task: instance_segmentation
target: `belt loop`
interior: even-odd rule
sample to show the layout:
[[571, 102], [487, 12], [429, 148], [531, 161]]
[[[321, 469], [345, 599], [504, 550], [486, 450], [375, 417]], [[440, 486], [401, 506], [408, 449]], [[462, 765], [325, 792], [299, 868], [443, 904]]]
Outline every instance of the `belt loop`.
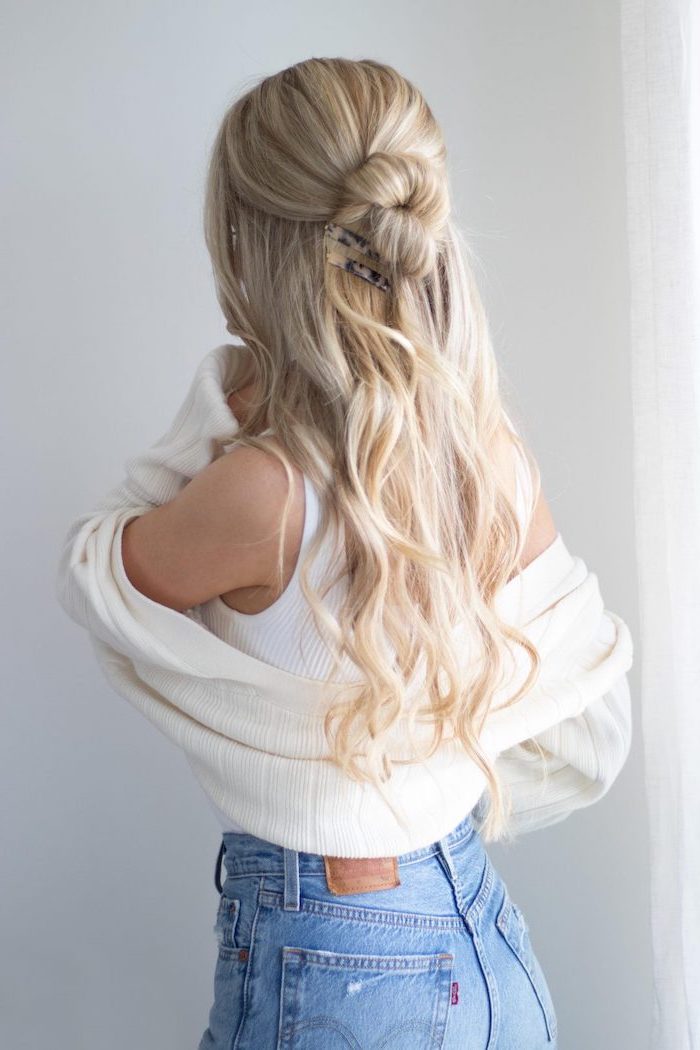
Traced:
[[221, 873], [221, 863], [225, 849], [225, 843], [223, 837], [222, 838], [215, 866], [215, 872], [214, 879], [216, 888], [220, 896], [222, 892]]
[[284, 910], [300, 910], [299, 857], [297, 850], [289, 849], [284, 847]]
[[447, 837], [438, 840], [439, 854], [439, 859], [444, 863], [450, 878], [456, 887], [458, 879], [456, 870], [450, 850]]

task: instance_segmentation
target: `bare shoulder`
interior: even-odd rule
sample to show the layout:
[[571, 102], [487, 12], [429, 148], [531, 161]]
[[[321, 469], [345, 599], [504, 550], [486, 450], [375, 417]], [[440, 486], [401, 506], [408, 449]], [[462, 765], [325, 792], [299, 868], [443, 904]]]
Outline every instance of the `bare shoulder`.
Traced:
[[[527, 449], [533, 463], [524, 463], [521, 451], [517, 446], [505, 421], [499, 429], [493, 448], [494, 461], [498, 472], [511, 497], [515, 500], [518, 474], [523, 471], [528, 471], [525, 479], [528, 488], [534, 491], [536, 461], [531, 449]], [[520, 570], [524, 568], [548, 547], [559, 534], [542, 487], [541, 487], [527, 527], [527, 532], [520, 563]]]
[[[227, 513], [232, 513], [232, 519], [244, 526], [246, 510], [253, 524], [264, 524], [281, 513], [289, 488], [289, 481], [284, 465], [272, 451], [243, 445], [236, 446], [214, 461], [189, 482], [187, 487], [194, 486], [198, 494], [207, 501], [207, 508], [214, 511], [218, 505]], [[292, 489], [298, 489], [302, 476], [298, 467], [290, 462]], [[275, 438], [266, 438], [267, 445], [281, 447]]]
[[[238, 445], [194, 476], [173, 500], [131, 521], [124, 530], [122, 552], [128, 577], [137, 588], [157, 602], [183, 611], [214, 597], [244, 588], [269, 586], [274, 578], [280, 536], [281, 520], [290, 485], [284, 467], [272, 452]], [[300, 544], [304, 515], [303, 477], [297, 467], [292, 467], [292, 502], [285, 534], [285, 562]]]
[[493, 464], [503, 486], [511, 499], [515, 501], [516, 491], [516, 458], [518, 453], [509, 429], [503, 421], [496, 432], [491, 448], [491, 455]]

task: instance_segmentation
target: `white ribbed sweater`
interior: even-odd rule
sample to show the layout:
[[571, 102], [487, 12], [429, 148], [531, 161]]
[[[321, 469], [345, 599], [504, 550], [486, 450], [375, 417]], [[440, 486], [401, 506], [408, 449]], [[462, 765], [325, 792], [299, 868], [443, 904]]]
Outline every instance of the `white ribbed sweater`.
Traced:
[[[258, 613], [243, 613], [233, 609], [219, 596], [202, 603], [199, 609], [200, 619], [208, 629], [231, 645], [263, 661], [300, 675], [315, 678], [326, 677], [331, 671], [332, 653], [310, 613], [309, 604], [300, 586], [301, 564], [318, 531], [321, 511], [318, 492], [308, 475], [303, 474], [305, 498], [303, 532], [294, 570], [285, 588], [277, 599]], [[320, 546], [309, 568], [309, 578], [313, 588], [320, 588], [329, 571], [335, 571], [344, 559], [344, 542], [342, 534], [329, 533], [322, 537]], [[515, 463], [515, 507], [522, 526], [526, 529], [531, 513], [533, 494], [530, 466], [520, 454]], [[324, 606], [337, 620], [346, 590], [346, 580], [340, 579], [324, 596]], [[344, 654], [341, 665], [334, 673], [342, 680], [355, 680], [361, 676], [358, 667]], [[244, 830], [212, 802], [212, 806], [223, 832], [239, 832]]]
[[[237, 824], [255, 835], [302, 851], [349, 856], [383, 856], [420, 848], [447, 833], [482, 800], [486, 782], [482, 773], [449, 736], [428, 761], [397, 765], [383, 796], [370, 784], [351, 781], [329, 760], [322, 719], [335, 686], [273, 666], [231, 646], [205, 626], [199, 606], [182, 614], [143, 595], [128, 580], [121, 557], [121, 535], [126, 522], [169, 500], [231, 442], [238, 426], [226, 401], [236, 347], [225, 344], [209, 352], [199, 364], [186, 397], [168, 430], [149, 450], [127, 462], [127, 477], [95, 507], [74, 521], [65, 537], [56, 579], [56, 596], [67, 614], [88, 631], [98, 660], [113, 688], [183, 750], [194, 773], [213, 803]], [[512, 649], [513, 676], [497, 694], [480, 740], [512, 788], [515, 832], [551, 823], [604, 795], [628, 756], [631, 726], [627, 672], [633, 660], [632, 637], [622, 618], [605, 609], [596, 578], [580, 558], [570, 555], [561, 535], [502, 589], [497, 598], [499, 615], [522, 629], [538, 647], [542, 662], [538, 684], [510, 709], [498, 710], [525, 679], [530, 664], [517, 646]], [[541, 763], [518, 745], [535, 735], [548, 750], [548, 781], [541, 785]], [[402, 719], [390, 737], [393, 758], [411, 757]]]

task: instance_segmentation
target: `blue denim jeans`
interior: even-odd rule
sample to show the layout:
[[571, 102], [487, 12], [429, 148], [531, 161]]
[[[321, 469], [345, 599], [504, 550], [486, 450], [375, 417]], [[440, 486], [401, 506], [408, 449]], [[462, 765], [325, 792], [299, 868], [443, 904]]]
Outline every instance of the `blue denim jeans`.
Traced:
[[328, 890], [322, 856], [287, 849], [247, 834], [223, 833], [225, 869], [215, 926], [218, 950], [214, 980], [214, 1002], [198, 1050], [480, 1050], [553, 1050], [557, 1044], [557, 1018], [547, 981], [533, 949], [527, 922], [492, 863], [469, 815], [443, 839], [398, 857], [400, 884], [394, 888], [338, 896]]

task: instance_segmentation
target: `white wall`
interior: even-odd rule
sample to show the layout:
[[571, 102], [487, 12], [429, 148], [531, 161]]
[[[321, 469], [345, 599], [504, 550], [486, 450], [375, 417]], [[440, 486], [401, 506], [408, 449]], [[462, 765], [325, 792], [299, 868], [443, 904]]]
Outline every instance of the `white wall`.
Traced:
[[[13, 502], [6, 504], [3, 578], [6, 598], [2, 755], [0, 1043], [13, 1049], [100, 1050], [193, 1048], [206, 1024], [214, 962], [214, 866], [219, 828], [180, 754], [105, 684], [85, 636], [54, 603], [52, 589], [59, 544], [71, 520], [121, 477], [125, 460], [161, 435], [204, 352], [227, 338], [214, 296], [199, 222], [207, 147], [227, 102], [251, 81], [310, 55], [372, 56], [394, 64], [422, 88], [445, 129], [459, 216], [479, 252], [498, 352], [541, 465], [545, 490], [566, 543], [598, 573], [608, 607], [622, 614], [636, 636], [623, 167], [617, 5], [607, 0], [478, 0], [467, 3], [270, 3], [31, 3], [5, 4], [4, 173], [5, 403], [2, 415]], [[651, 1002], [645, 812], [638, 718], [632, 756], [613, 790], [601, 803], [492, 856], [523, 908], [557, 1004], [564, 1050], [644, 1048]], [[638, 699], [637, 666], [631, 673], [633, 696]]]

